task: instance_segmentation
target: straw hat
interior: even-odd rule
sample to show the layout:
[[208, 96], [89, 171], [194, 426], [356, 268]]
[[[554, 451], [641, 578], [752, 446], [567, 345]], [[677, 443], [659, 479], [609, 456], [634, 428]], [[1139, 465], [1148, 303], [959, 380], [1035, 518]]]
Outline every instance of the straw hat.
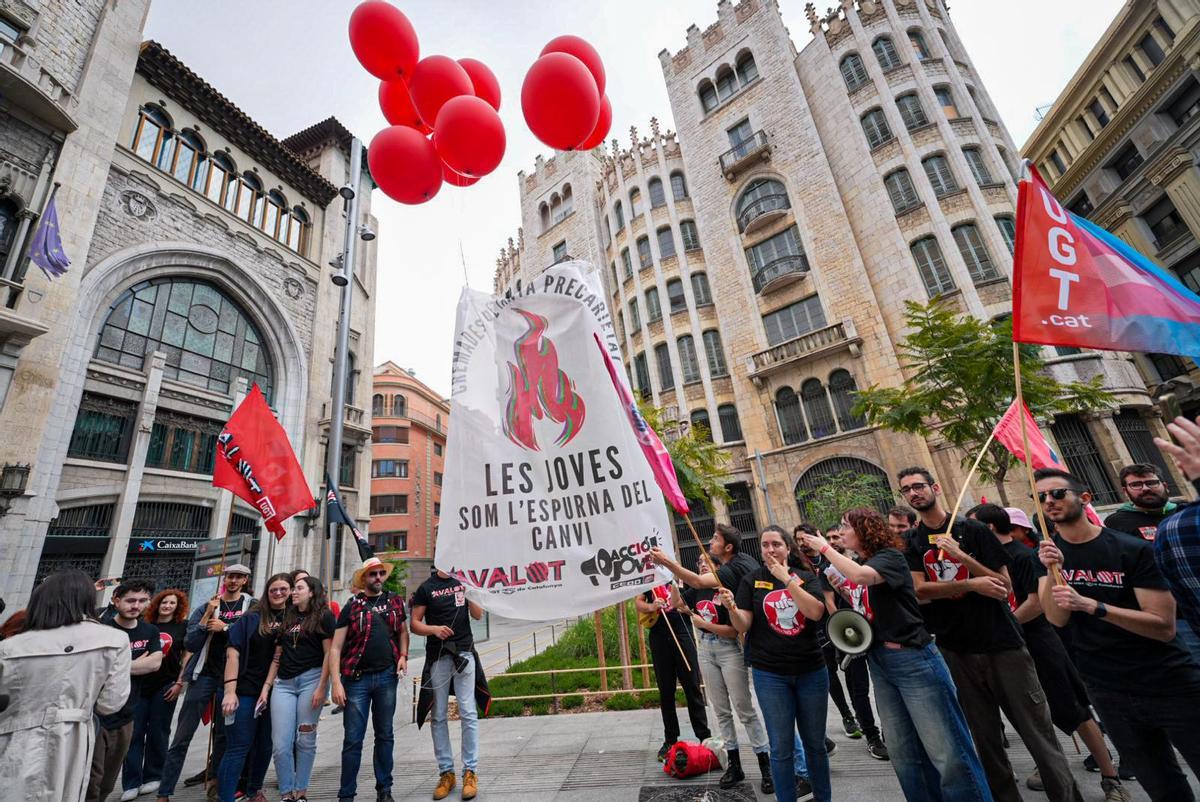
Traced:
[[386, 572], [384, 579], [385, 582], [392, 572], [394, 568], [393, 564], [385, 562], [376, 557], [369, 557], [360, 568], [356, 570], [352, 578], [351, 587], [352, 590], [365, 590], [365, 575], [369, 570], [382, 567]]

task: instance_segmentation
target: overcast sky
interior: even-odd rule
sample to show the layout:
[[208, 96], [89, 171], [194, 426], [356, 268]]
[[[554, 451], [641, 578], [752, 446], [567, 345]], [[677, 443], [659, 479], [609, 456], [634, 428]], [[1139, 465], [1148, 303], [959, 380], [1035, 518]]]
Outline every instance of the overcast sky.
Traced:
[[[505, 159], [495, 172], [468, 189], [445, 186], [434, 200], [417, 207], [399, 205], [377, 191], [372, 202], [380, 224], [374, 363], [390, 360], [411, 369], [438, 392], [448, 393], [455, 304], [464, 281], [460, 242], [471, 287], [490, 290], [498, 250], [520, 226], [517, 171], [532, 171], [536, 153], [552, 153], [531, 136], [520, 112], [519, 95], [523, 75], [549, 38], [565, 33], [581, 34], [595, 45], [604, 59], [614, 116], [612, 133], [627, 147], [630, 124], [647, 133], [649, 117], [657, 115], [664, 129], [674, 128], [657, 53], [665, 47], [674, 52], [685, 46], [688, 25], [705, 28], [716, 19], [716, 0], [608, 0], [601, 2], [530, 0], [423, 0], [398, 3], [416, 27], [423, 53], [482, 59], [497, 74], [504, 94], [501, 110], [508, 141]], [[280, 139], [333, 114], [366, 142], [386, 123], [377, 106], [377, 81], [360, 68], [349, 47], [345, 25], [355, 2], [333, 0], [154, 0], [145, 31]], [[1011, 0], [1001, 5], [989, 0], [954, 0], [950, 16], [1014, 140], [1021, 145], [1035, 127], [1034, 108], [1052, 102], [1123, 3], [1114, 0]], [[803, 0], [779, 0], [783, 15], [799, 50], [810, 41]]]

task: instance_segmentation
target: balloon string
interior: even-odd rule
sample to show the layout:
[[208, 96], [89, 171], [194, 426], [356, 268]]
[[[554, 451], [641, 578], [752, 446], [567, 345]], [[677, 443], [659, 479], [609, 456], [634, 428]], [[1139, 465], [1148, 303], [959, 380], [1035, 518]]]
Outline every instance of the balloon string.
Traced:
[[[469, 282], [464, 252], [463, 251], [462, 239], [459, 237], [459, 242], [460, 258], [462, 265], [464, 277], [464, 286], [469, 286]], [[461, 214], [459, 218], [461, 221]]]

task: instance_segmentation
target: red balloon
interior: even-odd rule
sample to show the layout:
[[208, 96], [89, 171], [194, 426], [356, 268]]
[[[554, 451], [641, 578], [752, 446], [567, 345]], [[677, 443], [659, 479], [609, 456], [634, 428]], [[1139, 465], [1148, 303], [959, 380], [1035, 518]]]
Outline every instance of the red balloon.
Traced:
[[442, 164], [432, 143], [413, 128], [402, 126], [391, 126], [380, 131], [371, 141], [368, 151], [368, 163], [371, 175], [375, 182], [385, 194], [399, 202], [414, 205], [430, 200], [439, 192], [442, 182]]
[[481, 98], [469, 95], [452, 98], [445, 103], [438, 115], [434, 130], [433, 143], [443, 162], [457, 173], [467, 176], [482, 176], [494, 171], [504, 156], [506, 141], [504, 127], [496, 110]]
[[474, 95], [474, 89], [470, 75], [460, 64], [447, 56], [436, 55], [423, 58], [417, 65], [409, 82], [409, 89], [413, 104], [425, 125], [433, 126], [439, 111], [446, 101], [460, 95]]
[[443, 163], [443, 178], [446, 183], [452, 186], [459, 187], [468, 187], [478, 182], [482, 176], [465, 176], [457, 173]]
[[606, 75], [602, 60], [599, 54], [592, 45], [580, 37], [572, 35], [562, 35], [551, 40], [541, 51], [540, 56], [555, 52], [565, 53], [574, 56], [584, 63], [594, 77], [598, 93], [604, 95], [606, 87]]
[[583, 62], [570, 54], [555, 52], [540, 57], [531, 67], [524, 80], [521, 96], [522, 109], [529, 128], [543, 143], [555, 149], [566, 150], [574, 149], [589, 136], [596, 126], [600, 113], [600, 96], [591, 73]]
[[612, 108], [608, 98], [605, 94], [601, 99], [601, 105], [599, 118], [593, 131], [576, 149], [581, 151], [590, 150], [602, 144], [611, 127], [612, 117]]
[[457, 61], [468, 74], [472, 82], [475, 95], [489, 103], [495, 110], [499, 111], [501, 103], [501, 92], [499, 83], [493, 72], [483, 62], [470, 58], [464, 58]]
[[352, 48], [359, 61], [368, 72], [384, 81], [409, 77], [419, 60], [419, 44], [416, 32], [409, 20], [401, 11], [383, 0], [366, 0], [355, 8], [349, 20], [349, 37]]
[[380, 83], [379, 92], [379, 101], [381, 109], [385, 117], [391, 125], [400, 125], [414, 128], [427, 136], [433, 130], [422, 122], [413, 105], [407, 85], [403, 80], [398, 79], [393, 81], [384, 81]]

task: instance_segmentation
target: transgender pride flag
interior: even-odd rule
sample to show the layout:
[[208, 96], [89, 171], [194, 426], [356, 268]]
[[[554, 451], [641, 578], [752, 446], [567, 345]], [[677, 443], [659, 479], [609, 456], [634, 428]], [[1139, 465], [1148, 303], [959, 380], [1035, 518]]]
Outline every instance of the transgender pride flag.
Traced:
[[1029, 165], [1030, 179], [1020, 182], [1014, 260], [1014, 317], [1013, 340], [1018, 342], [1191, 356], [1200, 354], [1200, 298], [1172, 275], [1110, 233], [1065, 210], [1051, 194], [1034, 166]]

